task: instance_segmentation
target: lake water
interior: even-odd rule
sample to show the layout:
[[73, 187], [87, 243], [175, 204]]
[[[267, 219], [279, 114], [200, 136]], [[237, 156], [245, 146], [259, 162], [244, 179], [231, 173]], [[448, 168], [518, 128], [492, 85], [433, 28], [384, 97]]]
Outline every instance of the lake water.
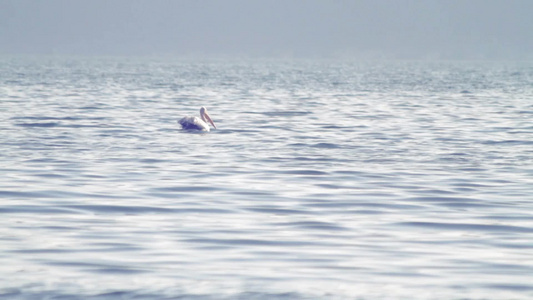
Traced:
[[[0, 58], [0, 299], [508, 299], [533, 299], [533, 63], [509, 62], [400, 62], [180, 60], [161, 58], [4, 57]], [[176, 121], [184, 115], [198, 115], [199, 107], [206, 106], [219, 129], [204, 134], [182, 131]]]

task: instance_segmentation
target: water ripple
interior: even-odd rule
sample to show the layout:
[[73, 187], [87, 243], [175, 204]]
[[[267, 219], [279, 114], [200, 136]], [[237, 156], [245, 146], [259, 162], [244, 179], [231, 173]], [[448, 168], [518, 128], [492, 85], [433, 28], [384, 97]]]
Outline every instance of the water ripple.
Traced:
[[[532, 299], [533, 193], [531, 104], [533, 69], [528, 63], [283, 61], [191, 61], [157, 58], [79, 58], [55, 57], [0, 58], [0, 105], [2, 144], [0, 155], [0, 241], [0, 278], [0, 299], [505, 299]], [[175, 121], [207, 105], [218, 128], [205, 134], [182, 131]]]

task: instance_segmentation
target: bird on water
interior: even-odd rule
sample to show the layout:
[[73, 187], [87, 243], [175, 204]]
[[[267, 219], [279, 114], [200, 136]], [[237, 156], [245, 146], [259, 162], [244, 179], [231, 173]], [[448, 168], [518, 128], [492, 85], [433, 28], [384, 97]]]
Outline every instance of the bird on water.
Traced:
[[182, 126], [183, 129], [190, 130], [210, 131], [210, 128], [208, 122], [216, 129], [215, 125], [208, 113], [206, 107], [201, 107], [200, 112], [200, 117], [190, 116], [185, 116], [177, 122]]

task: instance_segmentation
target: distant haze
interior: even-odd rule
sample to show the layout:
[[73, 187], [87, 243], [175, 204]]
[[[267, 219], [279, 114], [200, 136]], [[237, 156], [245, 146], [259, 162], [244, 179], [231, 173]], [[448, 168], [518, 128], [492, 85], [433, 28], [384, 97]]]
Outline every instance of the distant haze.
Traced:
[[533, 59], [533, 0], [281, 0], [45, 0], [0, 0], [0, 54], [149, 55], [248, 57], [302, 57], [416, 59]]

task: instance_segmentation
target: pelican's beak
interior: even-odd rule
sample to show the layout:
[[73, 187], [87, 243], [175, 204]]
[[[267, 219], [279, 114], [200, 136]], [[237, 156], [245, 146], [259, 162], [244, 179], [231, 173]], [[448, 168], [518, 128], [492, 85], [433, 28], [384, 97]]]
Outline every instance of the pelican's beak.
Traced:
[[214, 123], [207, 112], [208, 111], [203, 111], [203, 116], [216, 130], [216, 127]]

